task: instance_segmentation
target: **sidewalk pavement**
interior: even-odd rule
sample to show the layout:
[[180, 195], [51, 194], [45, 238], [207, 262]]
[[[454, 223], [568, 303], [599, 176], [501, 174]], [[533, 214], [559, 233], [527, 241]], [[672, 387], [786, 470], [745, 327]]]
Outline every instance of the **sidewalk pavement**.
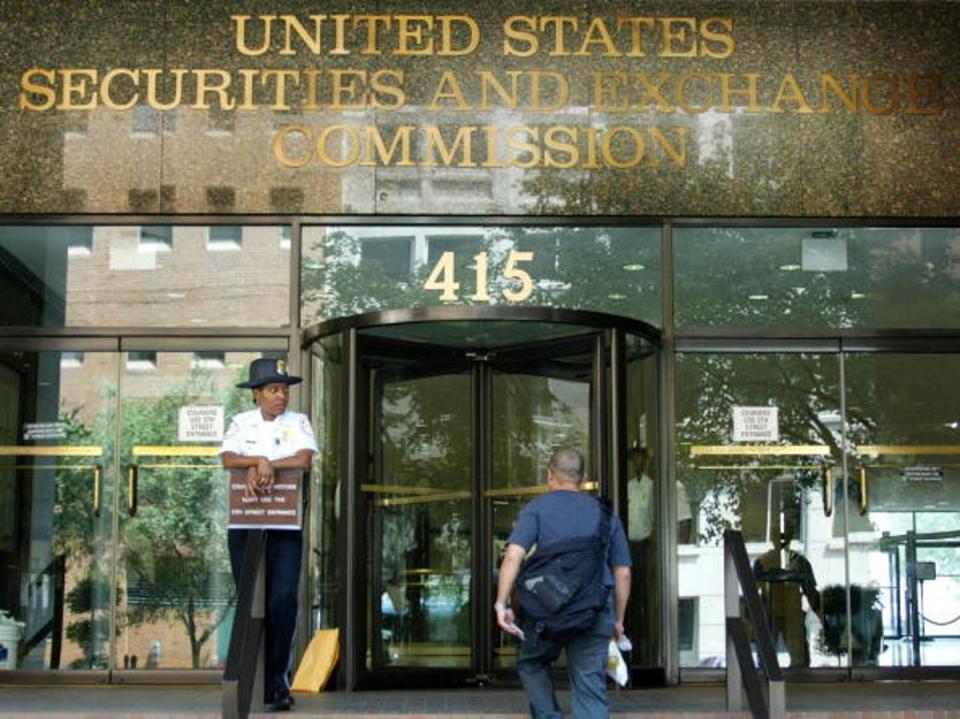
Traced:
[[[210, 719], [220, 716], [221, 693], [218, 686], [99, 686], [0, 686], [0, 719], [48, 719], [52, 716], [79, 719]], [[487, 688], [454, 690], [331, 692], [316, 694], [297, 693], [295, 711], [281, 715], [294, 719], [368, 719], [376, 716], [397, 719], [460, 717], [471, 719], [520, 719], [527, 716], [525, 699], [521, 690]], [[845, 717], [852, 719], [960, 719], [960, 682], [906, 682], [834, 683], [787, 684], [787, 715], [809, 719], [829, 719]], [[611, 691], [611, 708], [614, 719], [640, 719], [716, 717], [725, 713], [725, 691], [722, 685], [689, 684], [676, 687]], [[569, 708], [569, 693], [559, 692], [562, 707]]]

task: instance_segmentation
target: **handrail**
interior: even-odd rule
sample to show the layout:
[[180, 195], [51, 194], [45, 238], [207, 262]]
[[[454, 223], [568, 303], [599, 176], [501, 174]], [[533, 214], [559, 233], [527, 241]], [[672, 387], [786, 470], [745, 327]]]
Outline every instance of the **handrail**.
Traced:
[[[733, 712], [742, 711], [742, 686], [745, 691], [751, 713], [757, 719], [785, 719], [785, 682], [777, 658], [771, 633], [741, 532], [727, 529], [724, 533], [724, 591], [726, 622], [726, 656], [727, 672], [726, 687], [727, 711]], [[741, 590], [753, 628], [761, 666], [767, 680], [767, 698], [764, 700], [758, 668], [754, 664], [745, 624], [741, 615], [740, 602]]]
[[228, 656], [222, 679], [222, 715], [224, 719], [247, 719], [252, 708], [259, 713], [264, 710], [263, 686], [264, 682], [263, 671], [265, 622], [265, 560], [266, 530], [249, 530], [240, 576], [236, 610], [230, 640]]

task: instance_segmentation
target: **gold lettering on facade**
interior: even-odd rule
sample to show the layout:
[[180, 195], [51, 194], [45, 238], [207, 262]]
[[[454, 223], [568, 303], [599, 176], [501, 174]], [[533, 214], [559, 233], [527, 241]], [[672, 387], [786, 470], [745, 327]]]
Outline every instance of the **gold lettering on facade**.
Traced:
[[606, 130], [565, 125], [551, 125], [544, 128], [522, 125], [506, 127], [466, 125], [450, 126], [403, 124], [390, 129], [376, 125], [358, 127], [337, 124], [315, 128], [299, 125], [291, 125], [278, 130], [271, 147], [278, 164], [289, 168], [301, 168], [313, 161], [325, 166], [339, 168], [354, 164], [367, 167], [388, 166], [519, 168], [590, 169], [630, 169], [640, 165], [657, 171], [665, 164], [678, 169], [686, 169], [689, 128], [675, 127], [667, 130], [619, 125]]
[[900, 101], [899, 84], [897, 78], [890, 74], [881, 74], [865, 77], [862, 89], [862, 103], [867, 112], [874, 115], [891, 115], [900, 110]]
[[[39, 68], [32, 68], [22, 72], [20, 84], [21, 91], [18, 97], [18, 108], [36, 111], [46, 111], [54, 107], [56, 100], [56, 71]], [[45, 79], [47, 84], [38, 84], [36, 79]], [[42, 98], [42, 101], [37, 101], [37, 98]]]
[[93, 87], [97, 82], [97, 71], [90, 69], [65, 69], [60, 71], [62, 91], [61, 102], [57, 104], [56, 109], [61, 110], [93, 110], [97, 105], [98, 95]]
[[[361, 140], [356, 128], [346, 125], [331, 125], [321, 129], [316, 144], [317, 156], [321, 163], [328, 166], [338, 168], [345, 167], [355, 163], [360, 156], [361, 148]], [[338, 140], [333, 146], [346, 147], [342, 157], [336, 158], [328, 152], [330, 137], [334, 137]]]
[[783, 103], [793, 103], [795, 106], [795, 111], [802, 114], [808, 114], [813, 112], [804, 95], [793, 73], [786, 73], [783, 78], [779, 88], [775, 99], [769, 108], [769, 112], [774, 113], [779, 113], [783, 112]]
[[[383, 120], [367, 125], [344, 121], [318, 125], [292, 124], [277, 130], [272, 139], [272, 151], [279, 165], [293, 169], [316, 163], [330, 167], [391, 166], [582, 169], [686, 169], [690, 128], [656, 123], [660, 115], [717, 113], [840, 114], [944, 116], [949, 94], [942, 75], [884, 72], [867, 73], [712, 71], [738, 50], [733, 17], [660, 16], [512, 15], [503, 19], [498, 37], [487, 40], [505, 58], [576, 58], [578, 71], [554, 62], [550, 70], [518, 62], [516, 67], [479, 68], [468, 63], [427, 66], [433, 72], [407, 89], [404, 70], [359, 63], [359, 56], [461, 58], [475, 53], [484, 39], [480, 24], [468, 14], [390, 14], [274, 14], [229, 16], [236, 52], [246, 58], [280, 57], [276, 64], [264, 60], [244, 68], [32, 67], [20, 73], [16, 108], [31, 112], [91, 112], [101, 107], [112, 112], [127, 112], [141, 104], [162, 112], [176, 110], [362, 112], [370, 110], [436, 112], [487, 112], [500, 108], [519, 113], [571, 113], [541, 122], [525, 117], [515, 125], [485, 124], [471, 116], [469, 125]], [[584, 110], [617, 116], [601, 127], [581, 127], [569, 117]], [[608, 62], [612, 58], [651, 58], [666, 58], [655, 71], [656, 63]], [[676, 59], [704, 59], [688, 67]], [[341, 58], [358, 55], [356, 67]], [[292, 67], [289, 57], [305, 58]]]
[[505, 19], [502, 26], [503, 40], [502, 51], [505, 56], [529, 57], [542, 52], [551, 57], [587, 56], [598, 57], [644, 57], [651, 55], [662, 57], [703, 57], [713, 59], [723, 59], [731, 56], [735, 50], [734, 27], [732, 18], [710, 17], [702, 21], [694, 17], [618, 17], [611, 19], [595, 16], [582, 23], [578, 16], [536, 16], [514, 15]]
[[151, 108], [161, 111], [174, 110], [182, 104], [183, 92], [183, 78], [189, 71], [185, 69], [179, 68], [168, 71], [173, 81], [173, 96], [168, 102], [162, 102], [158, 96], [158, 88], [161, 84], [160, 78], [162, 71], [158, 69], [147, 69], [142, 72], [147, 79], [147, 103]]
[[660, 57], [695, 57], [698, 53], [697, 43], [695, 38], [696, 28], [696, 19], [688, 17], [682, 18], [660, 18], [659, 23], [661, 27], [661, 42]]
[[291, 125], [280, 129], [274, 137], [272, 144], [272, 150], [275, 158], [280, 165], [292, 169], [303, 167], [310, 163], [312, 156], [308, 153], [298, 158], [293, 158], [288, 154], [287, 145], [287, 141], [292, 137], [297, 135], [301, 138], [306, 139], [310, 137], [310, 129], [301, 125]]
[[[231, 85], [231, 75], [224, 70], [210, 69], [202, 69], [193, 71], [196, 81], [196, 100], [192, 106], [196, 109], [209, 109], [213, 107], [228, 110], [234, 108], [235, 102], [228, 91]], [[207, 95], [212, 93], [217, 98], [217, 102], [213, 104], [207, 102]]]
[[[436, 154], [439, 153], [442, 165], [446, 166], [467, 167], [476, 167], [472, 152], [472, 145], [473, 134], [477, 128], [469, 126], [462, 126], [457, 129], [456, 135], [450, 146], [447, 145], [438, 127], [431, 125], [423, 128], [426, 141], [425, 158], [421, 165], [431, 167], [437, 165]], [[461, 146], [460, 160], [455, 163], [454, 159], [458, 154], [458, 150]]]
[[134, 88], [139, 84], [139, 71], [122, 68], [116, 68], [106, 73], [101, 84], [100, 95], [102, 104], [109, 109], [116, 111], [123, 111], [128, 110], [135, 106], [138, 100], [138, 95], [135, 91], [124, 101], [120, 101], [115, 99], [112, 93], [112, 89], [113, 81], [120, 76], [124, 76], [130, 79]]
[[[385, 145], [382, 135], [382, 128], [378, 126], [365, 126], [366, 140], [364, 158], [359, 164], [363, 166], [385, 166], [408, 167], [414, 164], [411, 158], [411, 135], [416, 127], [412, 125], [405, 125], [397, 127], [389, 149]], [[400, 160], [393, 162], [394, 156], [399, 146]]]
[[942, 115], [945, 110], [943, 81], [941, 77], [929, 75], [916, 75], [912, 74], [907, 76], [908, 98], [908, 105], [905, 111], [908, 114], [931, 115]]
[[234, 15], [229, 17], [234, 27], [235, 48], [242, 56], [259, 57], [274, 51], [280, 56], [315, 55], [342, 56], [346, 55], [459, 56], [472, 54], [480, 44], [482, 37], [480, 26], [475, 19], [467, 15], [359, 14], [314, 14], [302, 17], [291, 15]]
[[759, 73], [746, 73], [740, 77], [746, 81], [746, 86], [737, 87], [733, 85], [735, 80], [733, 74], [723, 73], [717, 73], [720, 81], [720, 101], [717, 111], [727, 113], [734, 112], [735, 105], [732, 101], [734, 97], [746, 99], [746, 105], [738, 105], [744, 108], [746, 112], [755, 113], [763, 112], [763, 108], [760, 104], [758, 92], [758, 81], [765, 76]]
[[509, 71], [505, 73], [509, 79], [511, 88], [509, 93], [491, 71], [478, 71], [480, 82], [480, 101], [479, 110], [490, 110], [492, 106], [489, 101], [489, 90], [493, 89], [505, 107], [512, 110], [516, 110], [519, 104], [518, 87], [518, 80], [522, 74], [520, 71]]
[[[432, 99], [425, 109], [433, 111], [445, 108], [450, 109], [466, 110], [471, 109], [462, 90], [454, 72], [450, 71], [445, 71], [442, 75]], [[441, 100], [451, 100], [454, 102], [453, 106], [447, 103], [441, 104]]]
[[[675, 105], [685, 112], [692, 114], [700, 114], [707, 111], [713, 106], [711, 77], [704, 73], [683, 73], [676, 84], [675, 97]], [[695, 104], [690, 95], [696, 91], [689, 89], [691, 85], [699, 86], [701, 98], [699, 104]]]

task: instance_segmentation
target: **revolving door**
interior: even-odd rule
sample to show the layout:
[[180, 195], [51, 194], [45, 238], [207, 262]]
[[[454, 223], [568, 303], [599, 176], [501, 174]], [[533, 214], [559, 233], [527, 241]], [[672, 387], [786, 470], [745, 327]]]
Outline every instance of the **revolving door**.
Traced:
[[[501, 554], [521, 506], [544, 489], [545, 468], [552, 450], [563, 445], [580, 449], [586, 460], [586, 491], [609, 497], [627, 522], [628, 455], [639, 447], [654, 453], [657, 433], [657, 336], [649, 327], [601, 315], [547, 310], [435, 308], [428, 312], [380, 313], [327, 324], [311, 331], [305, 344], [311, 354], [311, 393], [313, 418], [326, 452], [315, 474], [311, 516], [312, 554], [310, 568], [314, 625], [341, 628], [340, 685], [348, 688], [396, 686], [461, 686], [511, 677], [517, 644], [497, 629], [491, 609]], [[660, 605], [656, 564], [645, 557], [637, 574], [644, 591], [635, 598], [635, 620], [657, 626]], [[648, 639], [635, 661], [646, 667], [661, 665], [656, 633], [638, 629]], [[650, 493], [647, 515], [656, 514]]]

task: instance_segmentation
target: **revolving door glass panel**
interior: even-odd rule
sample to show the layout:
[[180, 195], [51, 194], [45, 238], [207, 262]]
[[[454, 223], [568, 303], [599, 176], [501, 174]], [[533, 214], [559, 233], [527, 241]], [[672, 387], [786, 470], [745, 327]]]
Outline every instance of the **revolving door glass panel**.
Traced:
[[471, 557], [472, 511], [469, 404], [462, 402], [470, 388], [470, 375], [450, 369], [434, 375], [416, 376], [397, 368], [384, 367], [374, 372], [373, 428], [373, 467], [369, 482], [360, 486], [366, 498], [368, 535], [372, 538], [370, 550], [372, 574], [368, 599], [370, 622], [368, 668], [411, 667], [469, 668], [471, 660]]
[[[518, 348], [501, 354], [491, 365], [491, 439], [489, 451], [491, 470], [489, 488], [484, 493], [492, 523], [490, 576], [495, 576], [517, 515], [531, 498], [546, 491], [545, 478], [551, 450], [563, 446], [581, 449], [585, 460], [585, 491], [598, 494], [599, 484], [595, 475], [594, 440], [591, 421], [595, 386], [593, 336], [569, 341], [563, 349], [551, 346], [538, 354], [535, 347]], [[504, 633], [494, 624], [492, 628], [493, 669], [513, 668], [519, 643], [517, 639]]]
[[519, 333], [516, 323], [487, 323], [473, 326], [456, 323], [437, 323], [388, 331], [382, 328], [360, 333], [361, 382], [369, 388], [367, 432], [368, 456], [365, 481], [360, 485], [366, 532], [368, 579], [365, 668], [370, 671], [405, 669], [455, 670], [472, 673], [509, 666], [515, 648], [502, 651], [506, 643], [482, 609], [492, 603], [493, 579], [504, 541], [522, 504], [543, 489], [544, 470], [552, 448], [562, 445], [576, 446], [592, 457], [591, 410], [596, 331], [552, 325], [528, 325]]

